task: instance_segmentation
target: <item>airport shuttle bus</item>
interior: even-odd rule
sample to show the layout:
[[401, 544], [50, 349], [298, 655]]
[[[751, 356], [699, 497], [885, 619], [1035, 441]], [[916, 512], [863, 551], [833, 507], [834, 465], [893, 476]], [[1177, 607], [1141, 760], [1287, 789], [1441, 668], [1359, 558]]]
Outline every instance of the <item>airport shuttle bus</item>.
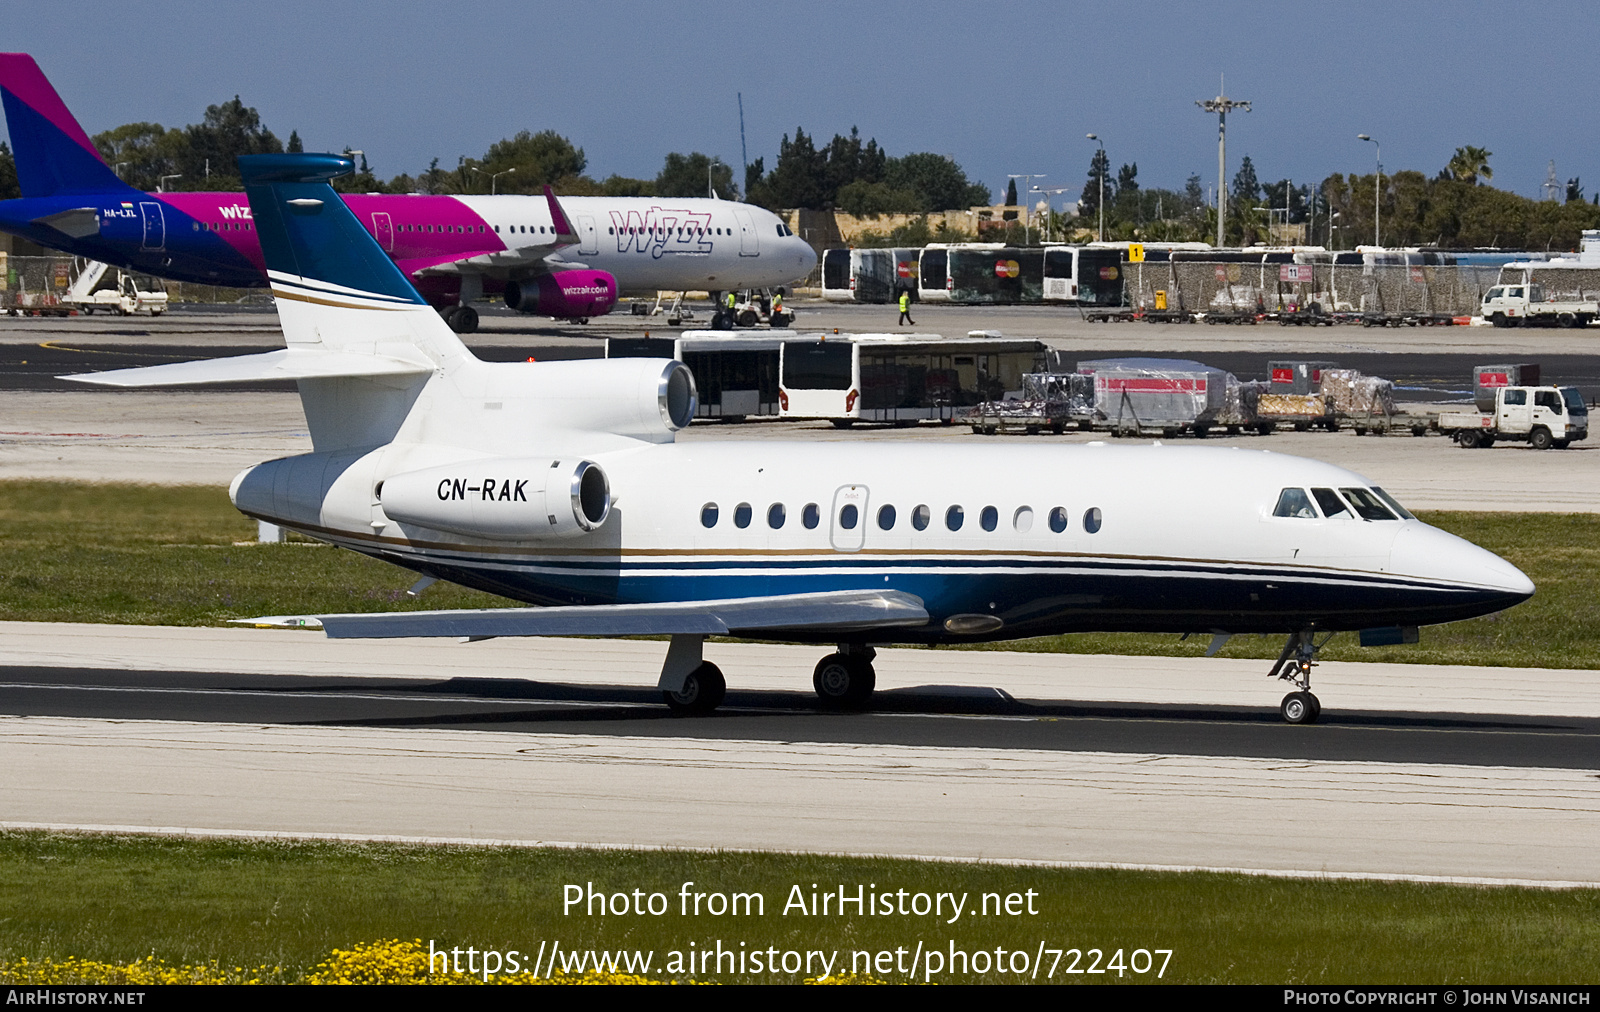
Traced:
[[959, 340], [924, 334], [867, 334], [784, 341], [781, 356], [780, 416], [787, 418], [826, 419], [843, 428], [860, 421], [911, 425], [924, 420], [937, 420], [946, 424], [980, 402], [1020, 395], [1023, 375], [1044, 370], [1044, 346], [1036, 341], [972, 336]]
[[699, 397], [694, 418], [739, 421], [749, 417], [776, 417], [779, 413], [779, 377], [781, 338], [724, 336], [719, 332], [687, 331], [672, 338], [608, 338], [606, 344], [606, 358], [674, 359], [684, 363], [693, 375]]
[[1119, 306], [1124, 302], [1124, 250], [1086, 246], [1046, 245], [1044, 254], [1042, 292], [1043, 301], [1080, 305]]
[[821, 295], [825, 300], [832, 301], [884, 304], [895, 302], [902, 291], [909, 291], [915, 300], [918, 296], [918, 274], [921, 249], [916, 247], [896, 247], [890, 248], [826, 250], [823, 255], [823, 281]]

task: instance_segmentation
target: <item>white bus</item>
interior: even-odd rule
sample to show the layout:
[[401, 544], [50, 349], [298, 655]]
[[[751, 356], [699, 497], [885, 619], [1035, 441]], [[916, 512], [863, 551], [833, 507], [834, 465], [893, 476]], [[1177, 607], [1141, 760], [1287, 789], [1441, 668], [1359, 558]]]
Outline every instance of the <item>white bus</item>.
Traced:
[[975, 404], [1020, 395], [1023, 375], [1044, 370], [1045, 347], [1038, 341], [982, 336], [949, 339], [929, 334], [860, 334], [784, 340], [782, 349], [779, 397], [781, 418], [828, 419], [841, 428], [859, 421], [912, 425], [926, 419], [949, 423]]
[[909, 292], [917, 299], [920, 247], [897, 247], [891, 248], [825, 250], [822, 259], [822, 298], [829, 301], [869, 303], [894, 303], [903, 290]]
[[698, 398], [695, 418], [741, 421], [749, 417], [776, 417], [779, 413], [779, 376], [781, 339], [773, 337], [727, 336], [725, 332], [687, 331], [669, 338], [607, 338], [606, 358], [669, 358], [683, 362], [694, 376]]

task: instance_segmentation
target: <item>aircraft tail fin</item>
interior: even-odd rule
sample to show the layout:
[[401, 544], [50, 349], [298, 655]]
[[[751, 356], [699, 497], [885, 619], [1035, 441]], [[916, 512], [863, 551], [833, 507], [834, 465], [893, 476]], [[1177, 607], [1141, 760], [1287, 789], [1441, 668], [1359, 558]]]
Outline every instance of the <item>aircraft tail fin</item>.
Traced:
[[[370, 357], [376, 365], [371, 374], [297, 378], [303, 404], [316, 448], [376, 445], [390, 440], [432, 371], [448, 372], [475, 359], [436, 311], [424, 300], [330, 185], [330, 180], [354, 170], [350, 159], [330, 154], [270, 154], [239, 157], [239, 165], [288, 348]], [[376, 375], [389, 367], [379, 359], [420, 364], [424, 372], [405, 377]]]
[[139, 192], [117, 178], [30, 55], [17, 53], [0, 54], [0, 96], [9, 129], [20, 189], [24, 197], [43, 197], [65, 194], [111, 191]]

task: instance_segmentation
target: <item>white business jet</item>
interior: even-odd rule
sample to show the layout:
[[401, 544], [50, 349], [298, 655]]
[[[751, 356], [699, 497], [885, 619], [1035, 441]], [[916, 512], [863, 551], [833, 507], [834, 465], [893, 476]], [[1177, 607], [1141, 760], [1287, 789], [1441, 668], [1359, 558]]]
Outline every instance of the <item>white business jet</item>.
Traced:
[[863, 708], [874, 689], [874, 645], [958, 643], [1093, 630], [1211, 634], [1214, 652], [1231, 634], [1268, 633], [1288, 636], [1272, 674], [1295, 684], [1280, 708], [1289, 722], [1314, 722], [1321, 708], [1309, 689], [1312, 661], [1330, 634], [1358, 630], [1366, 643], [1411, 641], [1418, 626], [1483, 615], [1524, 601], [1535, 589], [1525, 575], [1495, 555], [1421, 522], [1361, 475], [1316, 461], [1234, 448], [1152, 446], [674, 442], [695, 414], [695, 387], [679, 361], [634, 359], [540, 363], [480, 362], [418, 294], [326, 182], [352, 166], [333, 155], [258, 155], [240, 159], [288, 345], [282, 352], [73, 377], [123, 387], [296, 378], [315, 452], [259, 464], [236, 477], [229, 495], [243, 513], [422, 573], [537, 605], [502, 609], [315, 616], [330, 637], [671, 635], [658, 687], [674, 711], [708, 713], [723, 699], [725, 679], [701, 654], [705, 636], [726, 634], [837, 646], [815, 666], [813, 685], [826, 706]]

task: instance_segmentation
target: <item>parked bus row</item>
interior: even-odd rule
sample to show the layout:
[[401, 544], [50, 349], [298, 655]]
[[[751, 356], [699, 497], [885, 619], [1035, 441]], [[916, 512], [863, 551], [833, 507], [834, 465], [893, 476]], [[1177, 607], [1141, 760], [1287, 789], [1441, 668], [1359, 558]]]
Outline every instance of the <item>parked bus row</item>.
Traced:
[[696, 418], [736, 421], [750, 417], [825, 420], [844, 428], [858, 421], [907, 425], [933, 420], [947, 425], [981, 403], [1020, 395], [1024, 376], [1044, 369], [1046, 349], [1039, 341], [1008, 339], [984, 332], [948, 339], [930, 334], [796, 335], [781, 337], [729, 337], [704, 331], [688, 331], [670, 338], [609, 338], [606, 356], [674, 358], [685, 363], [694, 375], [699, 395]]

